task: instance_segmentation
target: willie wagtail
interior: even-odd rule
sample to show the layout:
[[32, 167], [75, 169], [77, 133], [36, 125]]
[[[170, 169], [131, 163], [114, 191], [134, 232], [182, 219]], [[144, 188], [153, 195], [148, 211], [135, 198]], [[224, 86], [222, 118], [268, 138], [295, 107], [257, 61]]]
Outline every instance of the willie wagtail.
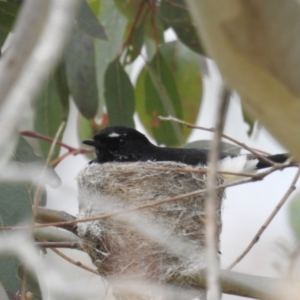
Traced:
[[[124, 162], [149, 161], [170, 161], [192, 165], [207, 165], [209, 153], [210, 149], [182, 148], [159, 147], [152, 144], [145, 135], [132, 128], [121, 126], [112, 126], [104, 129], [95, 135], [92, 139], [83, 141], [84, 144], [95, 147], [96, 159], [89, 163]], [[271, 165], [251, 154], [238, 155], [231, 153], [221, 152], [219, 166], [219, 170], [235, 172], [252, 171], [264, 168], [271, 167]], [[278, 154], [265, 157], [276, 163], [284, 163], [288, 158], [287, 154]]]

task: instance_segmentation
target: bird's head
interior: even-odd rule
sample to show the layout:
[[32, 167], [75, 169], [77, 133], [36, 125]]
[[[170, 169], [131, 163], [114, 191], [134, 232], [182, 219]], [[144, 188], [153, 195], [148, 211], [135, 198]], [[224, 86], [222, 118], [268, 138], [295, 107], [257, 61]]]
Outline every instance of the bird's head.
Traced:
[[107, 127], [95, 135], [92, 139], [83, 141], [84, 144], [89, 145], [95, 147], [95, 150], [97, 158], [96, 160], [98, 163], [111, 162], [128, 162], [139, 161], [143, 150], [146, 147], [150, 144], [149, 140], [142, 134], [136, 130], [132, 128], [121, 126], [113, 126], [111, 127]]

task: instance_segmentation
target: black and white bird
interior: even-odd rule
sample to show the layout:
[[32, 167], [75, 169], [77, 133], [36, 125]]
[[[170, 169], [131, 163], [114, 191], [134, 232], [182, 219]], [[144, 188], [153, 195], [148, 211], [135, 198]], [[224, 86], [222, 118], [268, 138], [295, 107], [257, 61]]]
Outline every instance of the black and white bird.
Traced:
[[[112, 126], [104, 129], [95, 135], [92, 139], [83, 141], [84, 144], [95, 147], [96, 159], [90, 163], [123, 162], [152, 161], [171, 161], [194, 166], [198, 165], [206, 166], [208, 162], [209, 149], [186, 148], [159, 147], [152, 144], [145, 135], [132, 128], [121, 126]], [[219, 170], [231, 172], [252, 172], [261, 169], [271, 167], [269, 163], [251, 154], [238, 155], [226, 152], [221, 152], [219, 164]], [[289, 157], [285, 154], [274, 155], [266, 156], [267, 159], [275, 163], [284, 163]]]

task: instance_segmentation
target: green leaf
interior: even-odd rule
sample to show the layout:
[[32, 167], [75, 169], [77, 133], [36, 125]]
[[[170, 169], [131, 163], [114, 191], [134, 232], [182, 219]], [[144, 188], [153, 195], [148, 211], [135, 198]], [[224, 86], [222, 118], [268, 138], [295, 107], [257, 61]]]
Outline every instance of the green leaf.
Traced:
[[30, 184], [5, 183], [0, 183], [0, 191], [1, 195], [0, 202], [0, 220], [1, 226], [10, 226], [15, 225], [22, 221], [31, 217], [31, 207], [33, 203], [32, 193], [30, 191]]
[[0, 48], [4, 43], [10, 31], [11, 31], [15, 21], [18, 11], [18, 6], [12, 3], [2, 2], [0, 2]]
[[109, 63], [116, 57], [122, 43], [124, 34], [126, 27], [126, 20], [116, 7], [112, 0], [102, 0], [101, 12], [98, 17], [101, 23], [104, 26], [109, 42], [98, 40], [95, 41], [96, 57], [97, 82], [99, 97], [99, 103], [98, 114], [102, 115], [104, 104], [104, 75]]
[[[143, 3], [144, 0], [125, 0], [127, 1], [121, 0], [113, 0], [113, 1], [115, 5], [124, 16], [129, 20], [133, 21], [136, 17], [137, 14], [140, 9], [140, 7], [142, 4], [145, 8], [145, 2]], [[142, 11], [139, 12], [142, 14]]]
[[288, 212], [289, 216], [289, 221], [292, 228], [294, 232], [296, 237], [297, 237], [298, 241], [300, 241], [300, 200], [300, 194], [299, 192], [293, 196], [289, 204]]
[[75, 22], [75, 28], [92, 37], [104, 40], [107, 40], [107, 36], [106, 36], [104, 28], [100, 23], [89, 6], [86, 1], [83, 1], [77, 16], [76, 15]]
[[164, 24], [160, 18], [154, 13], [151, 10], [147, 17], [146, 22], [145, 30], [146, 34], [147, 37], [153, 40], [156, 46], [164, 43], [164, 34], [165, 28]]
[[[60, 100], [59, 94], [58, 92], [53, 78], [51, 76], [46, 83], [40, 95], [37, 99], [35, 103], [35, 114], [34, 127], [35, 131], [44, 135], [54, 138], [61, 123], [65, 118], [65, 117]], [[49, 153], [51, 147], [51, 143], [41, 140], [39, 140], [40, 147], [42, 156], [46, 159]], [[57, 158], [59, 154], [60, 148], [59, 146], [55, 146], [54, 152], [52, 158]]]
[[[102, 129], [107, 126], [107, 115], [105, 114], [101, 117], [104, 119], [101, 125], [100, 125], [93, 120], [88, 120], [84, 118], [80, 115], [78, 115], [77, 123], [79, 140], [82, 141], [88, 139], [92, 137]], [[84, 154], [86, 155], [88, 159], [94, 159], [94, 153], [87, 153], [89, 154]]]
[[[27, 274], [27, 288], [29, 291], [33, 293], [33, 299], [36, 300], [42, 300], [42, 295], [39, 284], [38, 280], [35, 274], [26, 270]], [[25, 264], [21, 264], [18, 266], [17, 273], [18, 271], [18, 276], [21, 280], [23, 277], [23, 276], [26, 266], [23, 265]]]
[[18, 6], [18, 5], [12, 3], [2, 2], [0, 0], [0, 29], [2, 29], [8, 32], [11, 31], [13, 25], [17, 15], [19, 7]]
[[[170, 69], [175, 80], [179, 95], [182, 109], [182, 116], [183, 120], [194, 125], [199, 113], [203, 90], [202, 75], [199, 60], [200, 57], [179, 41], [175, 41], [173, 42], [166, 43], [161, 46], [160, 50]], [[192, 130], [184, 126], [182, 130], [183, 130], [184, 139], [186, 140]]]
[[99, 14], [101, 10], [102, 0], [89, 0], [88, 3], [91, 9], [95, 16], [99, 16], [97, 15]]
[[[20, 264], [20, 262], [18, 258], [12, 255], [7, 254], [5, 255], [0, 255], [0, 281], [7, 292], [11, 295], [16, 295], [20, 290], [21, 292], [21, 282], [17, 275], [17, 271]], [[9, 299], [14, 299], [10, 297], [9, 297]]]
[[[115, 5], [120, 11], [128, 20], [127, 26], [135, 35], [135, 31], [139, 29], [143, 22], [145, 29], [145, 36], [151, 39], [158, 45], [164, 42], [164, 35], [165, 25], [157, 15], [157, 8], [153, 6], [145, 1], [141, 0], [114, 0]], [[124, 40], [127, 41], [127, 36]], [[153, 5], [157, 5], [154, 2]]]
[[140, 22], [139, 24], [133, 32], [131, 36], [130, 37], [131, 31], [131, 23], [129, 27], [127, 24], [127, 30], [126, 28], [127, 34], [126, 33], [127, 38], [125, 39], [129, 39], [128, 43], [126, 47], [126, 51], [124, 60], [125, 64], [129, 64], [133, 62], [139, 55], [144, 42], [145, 26], [145, 22]]
[[200, 54], [205, 54], [201, 42], [199, 38], [195, 27], [192, 22], [192, 20], [187, 7], [184, 0], [162, 0], [161, 2], [159, 14], [163, 21], [165, 22], [166, 26], [171, 26], [174, 30], [181, 41], [191, 49], [196, 52]]
[[66, 72], [64, 63], [60, 63], [54, 75], [54, 79], [57, 91], [62, 108], [62, 120], [66, 121], [68, 117], [69, 111], [69, 98], [70, 92], [68, 86]]
[[244, 120], [249, 126], [249, 128], [247, 132], [248, 135], [251, 136], [253, 132], [254, 127], [256, 120], [253, 119], [248, 113], [243, 105], [242, 106], [242, 111]]
[[[0, 226], [14, 226], [23, 223], [30, 224], [30, 220], [32, 217], [32, 207], [34, 198], [34, 194], [36, 187], [30, 182], [19, 183], [1, 182], [0, 185]], [[0, 256], [0, 280], [6, 290], [10, 292], [10, 294], [16, 294], [16, 292], [21, 290], [21, 282], [17, 275], [17, 273], [20, 263], [18, 258], [9, 254]], [[20, 137], [18, 145], [12, 156], [12, 161], [24, 165], [28, 163], [37, 163], [43, 165], [41, 157], [35, 155], [33, 150], [24, 138]], [[42, 196], [39, 205], [46, 205], [46, 194], [45, 189], [42, 189]]]
[[105, 98], [109, 121], [109, 125], [125, 125], [130, 127], [134, 127], [134, 123], [133, 118], [135, 102], [134, 90], [131, 82], [127, 74], [120, 63], [118, 58], [110, 63], [106, 71], [104, 80], [105, 88]]
[[182, 108], [179, 95], [174, 78], [169, 67], [160, 52], [157, 52], [148, 66], [143, 69], [139, 76], [136, 87], [137, 111], [143, 124], [150, 134], [155, 138], [158, 143], [162, 143], [168, 145], [181, 145], [184, 141], [182, 133], [182, 126], [173, 122], [162, 122], [157, 118], [160, 114], [164, 116], [171, 115], [182, 119]]
[[98, 106], [98, 94], [96, 74], [95, 51], [94, 43], [91, 37], [82, 32], [77, 31], [73, 31], [68, 49], [65, 58], [65, 62], [68, 85], [75, 103], [77, 107], [83, 116], [89, 119], [94, 117], [96, 115]]
[[[45, 164], [45, 160], [35, 154], [33, 149], [28, 143], [21, 135], [19, 138], [18, 144], [16, 148], [13, 153], [12, 158], [13, 161], [21, 163], [23, 165], [25, 165], [29, 163], [34, 163], [35, 166], [40, 166], [41, 170], [41, 173], [44, 168]], [[56, 187], [62, 182], [52, 167], [48, 166], [47, 167], [47, 171], [52, 175], [51, 182], [47, 182], [50, 186]], [[44, 205], [47, 203], [43, 202], [44, 204], [40, 203], [40, 205]]]

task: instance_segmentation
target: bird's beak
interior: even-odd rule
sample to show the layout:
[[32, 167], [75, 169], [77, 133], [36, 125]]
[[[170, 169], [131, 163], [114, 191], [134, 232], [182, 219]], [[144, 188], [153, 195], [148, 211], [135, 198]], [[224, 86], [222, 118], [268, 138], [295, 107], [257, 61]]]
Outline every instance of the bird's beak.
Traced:
[[82, 141], [82, 143], [90, 146], [94, 146], [95, 148], [96, 144], [95, 140], [91, 139], [88, 140], [86, 140]]

